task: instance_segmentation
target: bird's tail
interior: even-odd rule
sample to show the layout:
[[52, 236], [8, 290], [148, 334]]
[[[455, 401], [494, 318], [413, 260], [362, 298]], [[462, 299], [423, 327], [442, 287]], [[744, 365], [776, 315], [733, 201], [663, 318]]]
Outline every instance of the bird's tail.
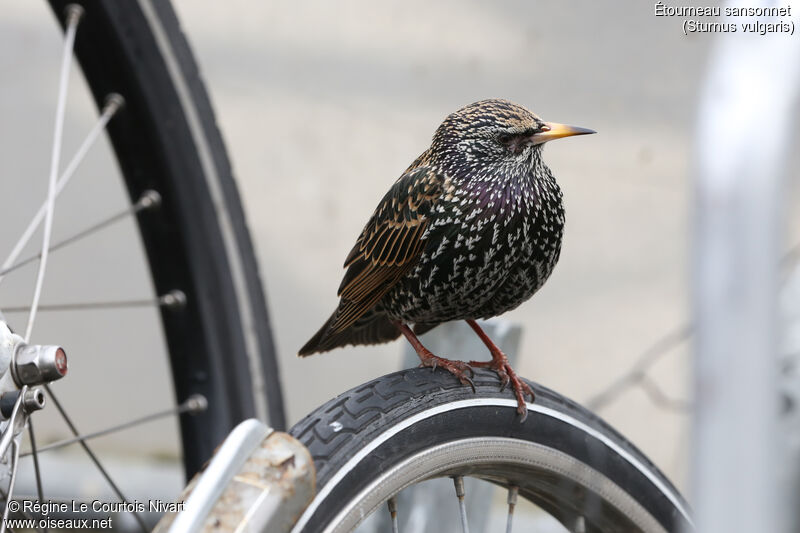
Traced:
[[397, 339], [401, 334], [389, 318], [387, 314], [380, 309], [372, 309], [357, 319], [353, 324], [341, 331], [332, 332], [332, 326], [335, 322], [340, 312], [338, 308], [314, 336], [299, 350], [298, 355], [305, 356], [327, 351], [347, 345], [367, 345], [384, 343]]

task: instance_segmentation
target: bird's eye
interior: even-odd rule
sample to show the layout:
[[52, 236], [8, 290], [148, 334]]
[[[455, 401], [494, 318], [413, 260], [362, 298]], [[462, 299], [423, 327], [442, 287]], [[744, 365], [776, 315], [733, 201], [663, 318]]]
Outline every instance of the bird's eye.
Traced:
[[513, 137], [511, 134], [507, 133], [501, 133], [497, 136], [497, 140], [502, 144], [506, 145], [510, 143], [512, 141]]

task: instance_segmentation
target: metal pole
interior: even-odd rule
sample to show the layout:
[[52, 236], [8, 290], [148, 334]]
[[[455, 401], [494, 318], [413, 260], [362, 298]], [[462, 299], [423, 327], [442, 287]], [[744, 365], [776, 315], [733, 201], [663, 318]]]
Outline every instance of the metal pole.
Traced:
[[[787, 509], [777, 483], [781, 444], [777, 430], [778, 400], [777, 367], [777, 286], [781, 237], [786, 157], [797, 116], [795, 107], [800, 79], [800, 36], [781, 33], [744, 33], [742, 23], [788, 21], [796, 25], [798, 16], [751, 19], [732, 17], [719, 20], [738, 24], [738, 33], [718, 35], [702, 95], [696, 141], [694, 221], [696, 225], [693, 255], [693, 309], [698, 330], [695, 339], [695, 388], [696, 408], [693, 437], [693, 495], [697, 516], [697, 530], [706, 533], [729, 533], [733, 531], [787, 531]], [[773, 7], [781, 4], [760, 0], [728, 3], [738, 7]]]

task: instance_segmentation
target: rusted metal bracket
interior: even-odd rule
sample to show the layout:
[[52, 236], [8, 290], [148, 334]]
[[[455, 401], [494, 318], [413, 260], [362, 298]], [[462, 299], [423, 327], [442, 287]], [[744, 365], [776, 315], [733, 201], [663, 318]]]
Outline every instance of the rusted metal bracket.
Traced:
[[299, 441], [285, 433], [275, 431], [254, 418], [239, 424], [220, 447], [206, 468], [195, 476], [186, 488], [177, 505], [177, 511], [164, 516], [155, 528], [153, 533], [163, 533], [288, 532], [315, 494], [315, 469], [309, 452]]

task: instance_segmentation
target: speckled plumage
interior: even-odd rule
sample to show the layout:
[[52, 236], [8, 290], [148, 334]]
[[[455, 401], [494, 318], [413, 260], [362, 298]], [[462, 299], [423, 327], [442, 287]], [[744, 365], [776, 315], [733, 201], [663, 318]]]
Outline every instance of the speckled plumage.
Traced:
[[[427, 168], [439, 176], [442, 184], [442, 194], [428, 215], [428, 226], [422, 237], [426, 245], [414, 267], [389, 290], [380, 303], [388, 315], [397, 320], [430, 326], [451, 320], [485, 318], [496, 316], [514, 308], [531, 297], [549, 276], [559, 257], [564, 224], [562, 194], [552, 174], [541, 158], [541, 145], [532, 148], [511, 159], [492, 152], [492, 135], [498, 119], [506, 123], [507, 130], [520, 132], [541, 127], [542, 121], [522, 107], [502, 101], [488, 104], [480, 102], [449, 118], [438, 130], [431, 148], [421, 160], [420, 168]], [[468, 128], [477, 139], [465, 141], [463, 132]], [[487, 122], [485, 137], [475, 125]], [[490, 112], [494, 122], [484, 119]]]
[[400, 336], [402, 325], [413, 323], [418, 334], [445, 321], [494, 317], [518, 306], [532, 296], [549, 277], [559, 257], [565, 221], [561, 190], [541, 157], [544, 141], [592, 131], [547, 123], [523, 107], [504, 100], [493, 99], [473, 103], [448, 116], [435, 132], [430, 148], [420, 155], [393, 185], [381, 201], [345, 261], [346, 273], [339, 288], [340, 304], [316, 335], [299, 351], [302, 356], [349, 344], [385, 343]]

